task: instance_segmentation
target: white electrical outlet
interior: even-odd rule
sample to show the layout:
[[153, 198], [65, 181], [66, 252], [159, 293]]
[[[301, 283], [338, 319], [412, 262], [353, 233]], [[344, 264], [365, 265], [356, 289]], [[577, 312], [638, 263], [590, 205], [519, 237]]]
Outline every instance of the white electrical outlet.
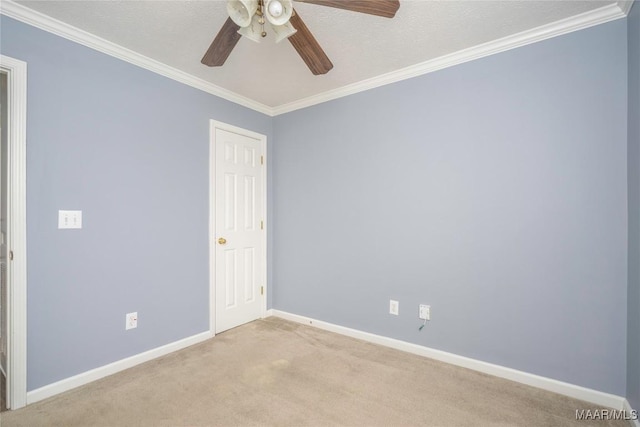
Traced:
[[399, 314], [399, 302], [394, 300], [390, 300], [389, 311], [390, 314], [397, 315]]
[[134, 313], [127, 313], [126, 316], [126, 322], [125, 329], [127, 330], [135, 328], [137, 328], [138, 313], [136, 312], [132, 312]]
[[419, 309], [419, 318], [423, 320], [430, 320], [430, 305], [428, 305], [420, 304]]

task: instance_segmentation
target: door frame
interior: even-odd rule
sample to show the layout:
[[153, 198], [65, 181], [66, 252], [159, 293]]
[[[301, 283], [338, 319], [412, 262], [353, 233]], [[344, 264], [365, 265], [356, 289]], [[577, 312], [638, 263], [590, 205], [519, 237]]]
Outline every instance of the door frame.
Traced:
[[262, 179], [262, 219], [264, 223], [263, 237], [261, 242], [263, 258], [260, 274], [260, 279], [263, 284], [264, 290], [261, 306], [261, 318], [266, 317], [268, 288], [267, 279], [267, 233], [268, 229], [267, 212], [267, 139], [265, 135], [212, 119], [210, 123], [209, 158], [209, 276], [210, 334], [215, 337], [216, 300], [215, 259], [216, 250], [218, 246], [215, 239], [216, 221], [215, 199], [216, 195], [215, 187], [216, 162], [215, 149], [217, 129], [253, 138], [259, 140], [260, 148], [263, 156]]
[[7, 408], [14, 410], [26, 406], [27, 400], [27, 265], [26, 236], [26, 120], [27, 88], [27, 63], [0, 54], [0, 69], [7, 73], [8, 133], [8, 154], [7, 158], [8, 170], [7, 194], [9, 208], [7, 214], [7, 256], [7, 301], [8, 305], [7, 334]]

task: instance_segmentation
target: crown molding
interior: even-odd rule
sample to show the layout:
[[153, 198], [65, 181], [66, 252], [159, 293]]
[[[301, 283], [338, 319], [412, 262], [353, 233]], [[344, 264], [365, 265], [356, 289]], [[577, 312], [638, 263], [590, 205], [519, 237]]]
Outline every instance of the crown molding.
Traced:
[[625, 17], [630, 9], [632, 1], [619, 1], [618, 3], [609, 5], [532, 29], [446, 55], [411, 66], [316, 95], [279, 106], [274, 108], [274, 116], [286, 113], [382, 86], [419, 76], [460, 64], [537, 42]]
[[627, 17], [629, 13], [632, 6], [634, 2], [634, 0], [619, 0], [617, 3], [618, 7], [621, 9], [622, 13]]
[[267, 115], [273, 116], [273, 109], [268, 106], [174, 68], [97, 36], [14, 2], [10, 0], [3, 0], [0, 4], [0, 14], [4, 15], [30, 25], [106, 54], [195, 88]]
[[634, 0], [620, 0], [616, 3], [519, 33], [469, 48], [335, 89], [275, 107], [271, 107], [169, 66], [87, 32], [16, 3], [11, 0], [3, 0], [0, 4], [0, 13], [12, 18], [109, 55], [190, 86], [269, 116], [275, 116], [408, 79], [474, 60], [604, 23], [626, 17], [632, 7]]

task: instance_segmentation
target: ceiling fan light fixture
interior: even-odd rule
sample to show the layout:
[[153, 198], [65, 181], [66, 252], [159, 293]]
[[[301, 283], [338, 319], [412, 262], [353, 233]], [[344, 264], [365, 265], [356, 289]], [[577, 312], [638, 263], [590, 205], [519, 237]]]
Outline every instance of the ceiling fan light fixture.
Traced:
[[293, 10], [293, 5], [292, 0], [265, 0], [264, 7], [264, 11], [267, 19], [272, 25], [276, 26], [280, 26], [284, 25], [288, 22], [291, 17]]
[[275, 42], [278, 43], [282, 41], [295, 34], [297, 31], [290, 22], [285, 23], [287, 24], [281, 25], [271, 25], [275, 36]]
[[279, 0], [274, 0], [269, 2], [268, 11], [271, 16], [277, 18], [281, 16], [283, 12], [283, 7]]
[[228, 0], [227, 5], [227, 12], [234, 23], [241, 27], [246, 27], [250, 26], [258, 8], [258, 0]]
[[[292, 0], [227, 0], [227, 11], [229, 16], [217, 34], [201, 61], [204, 65], [215, 67], [223, 65], [241, 37], [244, 36], [256, 42], [268, 35], [265, 29], [265, 24], [269, 24], [274, 32], [277, 43], [287, 38], [298, 54], [313, 74], [318, 75], [327, 74], [334, 66], [300, 16], [293, 8]], [[390, 18], [394, 17], [400, 5], [400, 0], [297, 0], [304, 3], [308, 3]]]
[[260, 22], [260, 18], [255, 14], [251, 20], [251, 24], [245, 27], [241, 27], [237, 32], [242, 36], [247, 38], [255, 42], [260, 42], [262, 38], [262, 29], [263, 25]]

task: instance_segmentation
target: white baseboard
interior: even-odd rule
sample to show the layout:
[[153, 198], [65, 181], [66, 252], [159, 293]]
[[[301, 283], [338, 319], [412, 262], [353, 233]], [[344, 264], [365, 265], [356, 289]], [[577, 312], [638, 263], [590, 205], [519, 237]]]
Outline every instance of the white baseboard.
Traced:
[[28, 392], [27, 395], [27, 404], [31, 404], [58, 394], [97, 380], [154, 359], [201, 342], [213, 337], [212, 333], [208, 331], [147, 351], [82, 373]]
[[[623, 410], [624, 410], [626, 414], [632, 414], [633, 410], [629, 402], [625, 398], [624, 403]], [[640, 418], [635, 420], [630, 420], [630, 423], [631, 427], [640, 427]], [[639, 417], [640, 417], [640, 409], [639, 408], [637, 413]]]
[[444, 362], [514, 381], [606, 407], [622, 411], [626, 399], [622, 397], [532, 374], [514, 369], [477, 360], [435, 349], [341, 326], [277, 310], [270, 310], [273, 316], [351, 337]]

